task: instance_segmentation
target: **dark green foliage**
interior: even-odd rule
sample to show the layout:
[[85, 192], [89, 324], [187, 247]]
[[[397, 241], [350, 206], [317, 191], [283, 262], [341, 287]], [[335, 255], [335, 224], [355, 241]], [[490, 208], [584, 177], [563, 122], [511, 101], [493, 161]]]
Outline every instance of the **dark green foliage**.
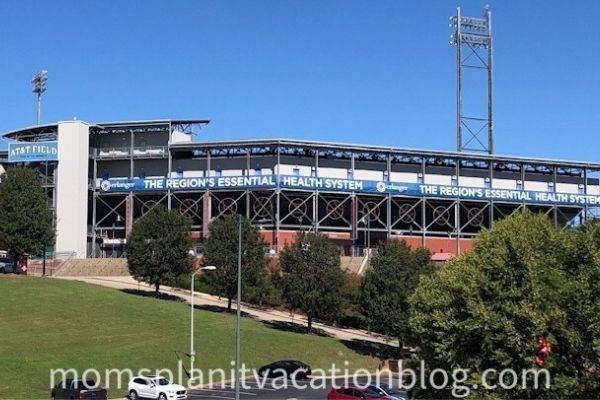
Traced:
[[565, 266], [565, 270], [569, 279], [568, 301], [565, 305], [568, 315], [567, 323], [578, 333], [563, 344], [568, 352], [567, 360], [569, 365], [568, 376], [564, 377], [561, 382], [565, 388], [572, 388], [573, 393], [578, 393], [581, 397], [592, 398], [600, 398], [600, 224], [596, 222], [590, 222], [569, 234], [569, 252]]
[[[478, 383], [478, 375], [489, 368], [511, 368], [521, 376], [521, 371], [536, 367], [535, 359], [539, 350], [538, 340], [544, 336], [552, 343], [553, 353], [545, 359], [545, 366], [552, 376], [551, 389], [523, 389], [520, 385], [513, 389], [471, 390], [471, 398], [597, 398], [599, 369], [597, 345], [598, 339], [600, 277], [598, 241], [599, 233], [596, 228], [584, 227], [580, 232], [563, 232], [555, 227], [546, 216], [526, 212], [516, 214], [495, 224], [491, 230], [482, 232], [477, 239], [473, 250], [440, 269], [431, 276], [422, 279], [410, 301], [413, 310], [410, 323], [414, 337], [418, 339], [418, 356], [426, 361], [430, 368], [439, 367], [449, 370], [456, 367], [469, 368], [474, 372], [470, 384]], [[449, 393], [438, 392], [432, 393], [419, 393], [421, 397], [449, 397]]]
[[[216, 294], [226, 297], [228, 301], [228, 310], [231, 310], [231, 302], [237, 295], [237, 281], [239, 230], [240, 218], [236, 216], [226, 216], [211, 223], [209, 227], [209, 238], [205, 241], [203, 261], [205, 266], [212, 265], [218, 269], [206, 275], [207, 282], [212, 286]], [[260, 303], [264, 298], [267, 292], [268, 278], [266, 271], [265, 244], [257, 228], [251, 225], [246, 218], [241, 218], [242, 234], [242, 299], [247, 301]]]
[[127, 259], [129, 270], [133, 277], [144, 282], [154, 285], [157, 295], [161, 284], [169, 283], [182, 275], [192, 273], [193, 262], [189, 252], [192, 245], [192, 241], [189, 233], [191, 228], [191, 219], [173, 210], [167, 210], [163, 205], [158, 205], [151, 210], [134, 224], [128, 240]]
[[344, 277], [345, 281], [344, 288], [344, 292], [343, 296], [344, 300], [342, 315], [338, 321], [341, 326], [359, 329], [368, 329], [368, 324], [363, 314], [360, 306], [361, 290], [363, 280], [362, 277], [356, 274], [344, 272]]
[[432, 266], [429, 250], [422, 248], [413, 251], [405, 241], [389, 240], [381, 243], [378, 247], [377, 254], [372, 258], [361, 288], [361, 306], [363, 313], [368, 320], [372, 330], [399, 339], [400, 349], [408, 342], [410, 331], [408, 325], [410, 311], [408, 303], [408, 298], [413, 292], [422, 274], [431, 272]]
[[337, 248], [324, 236], [317, 234], [299, 232], [295, 242], [286, 246], [280, 253], [280, 263], [284, 274], [283, 283], [283, 296], [289, 308], [300, 310], [306, 314], [308, 322], [308, 333], [312, 328], [312, 323], [315, 318], [334, 320], [338, 317], [344, 303], [345, 283], [344, 273], [340, 268], [340, 259]]
[[28, 168], [15, 167], [7, 169], [1, 178], [0, 187], [0, 240], [7, 245], [10, 253], [17, 261], [21, 255], [26, 253], [36, 256], [41, 256], [46, 246], [54, 244], [55, 238], [55, 230], [52, 211], [49, 207], [49, 199], [41, 185], [35, 172]]

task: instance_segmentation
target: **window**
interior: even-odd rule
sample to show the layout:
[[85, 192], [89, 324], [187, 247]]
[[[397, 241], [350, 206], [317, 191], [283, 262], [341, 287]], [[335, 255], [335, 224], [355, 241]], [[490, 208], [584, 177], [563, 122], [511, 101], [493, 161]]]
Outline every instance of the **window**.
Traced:
[[292, 171], [294, 176], [300, 176], [300, 169], [296, 167], [292, 169], [294, 170]]
[[147, 384], [146, 380], [140, 378], [136, 378], [135, 380], [134, 378], [134, 383], [142, 385], [147, 385]]
[[80, 380], [74, 380], [72, 383], [72, 388], [77, 389], [83, 389], [94, 388], [96, 385], [94, 381], [90, 380], [84, 380], [86, 381]]
[[521, 180], [517, 180], [516, 183], [516, 189], [519, 190], [523, 190], [523, 182]]

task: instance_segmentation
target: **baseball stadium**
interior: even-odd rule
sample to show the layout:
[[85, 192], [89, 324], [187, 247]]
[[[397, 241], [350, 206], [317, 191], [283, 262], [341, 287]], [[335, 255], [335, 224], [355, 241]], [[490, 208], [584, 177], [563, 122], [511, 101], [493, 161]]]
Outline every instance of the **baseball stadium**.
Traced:
[[594, 217], [600, 202], [599, 164], [593, 163], [458, 152], [436, 151], [285, 139], [202, 141], [200, 132], [210, 121], [206, 119], [187, 119], [94, 123], [68, 121], [17, 129], [2, 135], [10, 142], [7, 150], [0, 154], [2, 166], [23, 165], [38, 171], [56, 217], [57, 235], [56, 252], [73, 252], [77, 258], [120, 257], [126, 250], [128, 234], [134, 222], [159, 203], [188, 215], [193, 221], [191, 234], [200, 249], [212, 219], [240, 213], [258, 227], [269, 247], [266, 251], [277, 252], [301, 230], [323, 233], [338, 245], [341, 254], [358, 256], [387, 238], [403, 239], [414, 246], [426, 246], [434, 253], [460, 254], [471, 247], [473, 238], [481, 229], [490, 227], [498, 220], [525, 208], [546, 214], [560, 227], [574, 226]]
[[[71, 253], [77, 258], [121, 257], [126, 251], [128, 235], [134, 222], [158, 204], [180, 211], [192, 219], [191, 234], [200, 250], [211, 220], [228, 215], [243, 215], [256, 225], [268, 246], [267, 252], [276, 253], [301, 230], [321, 233], [337, 244], [342, 255], [367, 255], [380, 241], [393, 238], [406, 240], [411, 246], [425, 246], [435, 254], [444, 254], [449, 258], [469, 249], [477, 233], [510, 214], [526, 209], [546, 214], [560, 227], [575, 226], [595, 217], [600, 207], [600, 163], [496, 155], [494, 151], [493, 52], [491, 12], [487, 7], [483, 17], [463, 16], [459, 7], [449, 23], [453, 30], [451, 42], [456, 48], [456, 125], [457, 145], [456, 152], [286, 139], [204, 141], [201, 132], [209, 123], [209, 119], [178, 119], [90, 123], [74, 120], [17, 129], [3, 134], [9, 149], [0, 153], [0, 168], [23, 164], [37, 171], [55, 214], [57, 237], [53, 251]], [[464, 83], [463, 76], [468, 69], [480, 74], [484, 97], [475, 105], [463, 102], [464, 92], [478, 89]], [[34, 92], [38, 94], [38, 121], [40, 96], [45, 90], [46, 70], [33, 77]]]

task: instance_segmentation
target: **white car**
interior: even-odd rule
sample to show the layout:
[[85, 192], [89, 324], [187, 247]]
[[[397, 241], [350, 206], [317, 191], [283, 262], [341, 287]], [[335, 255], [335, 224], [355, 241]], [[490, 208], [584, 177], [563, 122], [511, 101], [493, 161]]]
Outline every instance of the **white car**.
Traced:
[[187, 399], [187, 393], [186, 388], [180, 385], [171, 383], [168, 379], [160, 376], [136, 376], [128, 383], [128, 392], [130, 400], [137, 400], [141, 398], [164, 400], [178, 400]]

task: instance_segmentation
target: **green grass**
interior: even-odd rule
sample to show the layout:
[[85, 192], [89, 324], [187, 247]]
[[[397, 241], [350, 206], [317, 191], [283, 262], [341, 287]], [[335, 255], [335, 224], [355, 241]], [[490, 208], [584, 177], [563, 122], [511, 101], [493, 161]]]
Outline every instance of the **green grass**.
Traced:
[[[142, 368], [169, 368], [176, 372], [178, 358], [176, 352], [189, 366], [189, 359], [184, 355], [189, 349], [189, 306], [184, 303], [138, 296], [90, 284], [46, 278], [0, 276], [0, 398], [49, 398], [50, 370], [58, 368], [74, 368], [81, 372], [91, 367], [101, 371], [114, 368], [131, 368], [134, 372]], [[257, 367], [278, 359], [300, 359], [316, 367], [326, 368], [333, 362], [341, 366], [346, 359], [350, 362], [349, 368], [375, 368], [379, 360], [353, 352], [341, 342], [332, 338], [281, 331], [245, 317], [242, 322], [242, 360], [248, 367]], [[234, 315], [197, 310], [195, 314], [197, 365], [204, 370], [218, 367], [230, 369], [230, 362], [234, 359], [235, 339], [235, 319]], [[108, 397], [122, 396], [125, 392], [111, 389]]]

